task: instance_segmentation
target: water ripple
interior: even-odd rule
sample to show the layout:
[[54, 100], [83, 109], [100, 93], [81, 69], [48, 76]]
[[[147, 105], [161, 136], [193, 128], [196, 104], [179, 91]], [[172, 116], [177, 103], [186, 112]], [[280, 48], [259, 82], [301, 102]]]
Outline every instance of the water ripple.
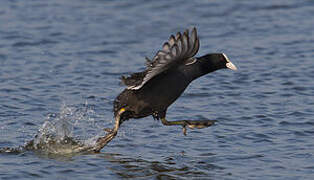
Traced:
[[51, 44], [55, 44], [59, 42], [50, 40], [46, 39], [43, 39], [43, 40], [35, 42], [25, 42], [27, 41], [17, 42], [12, 45], [12, 46], [17, 48], [20, 47], [33, 46], [37, 46]]

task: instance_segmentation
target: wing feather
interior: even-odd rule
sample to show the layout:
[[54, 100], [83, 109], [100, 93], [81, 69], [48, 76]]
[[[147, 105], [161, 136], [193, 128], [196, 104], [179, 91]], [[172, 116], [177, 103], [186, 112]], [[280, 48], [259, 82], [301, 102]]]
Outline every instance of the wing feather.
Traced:
[[189, 48], [190, 48], [189, 45], [188, 35], [186, 34], [184, 34], [182, 38], [182, 52], [185, 52], [181, 55], [184, 57], [188, 56]]
[[170, 46], [173, 46], [176, 42], [174, 35], [171, 35], [169, 39], [169, 41], [168, 41]]
[[191, 35], [190, 39], [189, 37], [189, 42], [191, 46], [189, 49], [190, 49], [189, 55], [190, 53], [193, 57], [198, 51], [199, 47], [199, 38], [198, 38], [196, 29], [195, 26], [192, 30]]
[[133, 90], [137, 90], [144, 86], [148, 81], [157, 75], [170, 69], [180, 64], [186, 63], [185, 61], [190, 58], [191, 58], [198, 52], [199, 48], [199, 39], [197, 35], [196, 28], [194, 27], [189, 35], [189, 29], [185, 30], [182, 35], [179, 31], [176, 35], [170, 35], [168, 42], [163, 43], [162, 49], [157, 52], [155, 56], [151, 61], [147, 58], [149, 60], [147, 64], [147, 69], [140, 73], [135, 73], [128, 77], [123, 77], [122, 80], [123, 83], [129, 87], [126, 88]]

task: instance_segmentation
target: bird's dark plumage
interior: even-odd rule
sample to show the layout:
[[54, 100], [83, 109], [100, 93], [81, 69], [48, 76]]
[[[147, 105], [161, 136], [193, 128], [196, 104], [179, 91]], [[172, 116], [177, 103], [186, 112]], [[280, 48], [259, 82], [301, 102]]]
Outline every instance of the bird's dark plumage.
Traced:
[[164, 43], [162, 50], [159, 50], [155, 56], [152, 61], [147, 58], [147, 69], [143, 72], [133, 74], [129, 77], [123, 77], [122, 80], [123, 83], [128, 86], [128, 89], [136, 90], [139, 89], [146, 83], [155, 76], [173, 67], [175, 68], [178, 65], [192, 57], [196, 54], [199, 48], [199, 39], [198, 39], [195, 27], [189, 37], [189, 31], [187, 30], [182, 34], [178, 32], [175, 37], [170, 35], [169, 41]]
[[[152, 60], [147, 59], [147, 68], [142, 72], [135, 73], [127, 77], [122, 76], [122, 82], [128, 87], [114, 100], [114, 107], [115, 117], [123, 107], [123, 113], [121, 114], [121, 121], [133, 118], [140, 118], [151, 115], [155, 118], [165, 118], [167, 109], [184, 91], [189, 84], [195, 79], [206, 74], [222, 68], [229, 68], [235, 70], [237, 69], [229, 60], [225, 54], [221, 53], [210, 54], [200, 57], [194, 57], [199, 48], [199, 39], [197, 35], [196, 28], [193, 28], [190, 34], [188, 30], [187, 30], [182, 34], [178, 32], [175, 36], [171, 35], [168, 41], [163, 44], [162, 49], [158, 51]], [[189, 124], [190, 120], [185, 122]], [[181, 123], [180, 125], [186, 126]]]
[[183, 128], [183, 134], [186, 135], [186, 127], [193, 128], [203, 128], [211, 126], [215, 122], [210, 120], [200, 120], [192, 121], [188, 120], [168, 121], [165, 119], [167, 109], [184, 91], [189, 84], [195, 79], [206, 74], [222, 68], [237, 69], [229, 60], [226, 55], [222, 53], [208, 54], [201, 57], [194, 57], [199, 48], [199, 39], [195, 28], [193, 28], [191, 33], [187, 30], [182, 34], [178, 32], [175, 36], [170, 36], [169, 40], [163, 45], [162, 50], [158, 51], [154, 58], [151, 60], [147, 58], [147, 68], [142, 72], [135, 73], [127, 77], [122, 76], [122, 81], [127, 87], [124, 91], [119, 94], [114, 103], [115, 126], [111, 129], [105, 129], [108, 133], [106, 136], [98, 138], [97, 144], [93, 149], [98, 152], [102, 148], [116, 136], [122, 122], [131, 118], [141, 118], [151, 115], [156, 119], [160, 119], [163, 124], [167, 126], [176, 125], [181, 125]]

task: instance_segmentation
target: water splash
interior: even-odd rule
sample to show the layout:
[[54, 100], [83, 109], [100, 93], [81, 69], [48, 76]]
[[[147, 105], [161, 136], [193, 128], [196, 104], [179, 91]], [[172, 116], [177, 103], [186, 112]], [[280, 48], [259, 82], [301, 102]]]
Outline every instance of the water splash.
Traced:
[[[86, 103], [82, 108], [78, 108], [73, 106], [63, 105], [60, 110], [60, 113], [56, 114], [49, 114], [43, 124], [39, 129], [35, 137], [24, 145], [17, 148], [4, 148], [0, 149], [0, 152], [13, 153], [24, 152], [22, 151], [30, 150], [46, 154], [68, 154], [79, 153], [98, 152], [103, 147], [112, 139], [116, 136], [116, 132], [110, 129], [109, 132], [105, 137], [102, 125], [98, 125], [95, 120], [96, 114], [92, 107]], [[93, 132], [89, 130], [93, 128]]]

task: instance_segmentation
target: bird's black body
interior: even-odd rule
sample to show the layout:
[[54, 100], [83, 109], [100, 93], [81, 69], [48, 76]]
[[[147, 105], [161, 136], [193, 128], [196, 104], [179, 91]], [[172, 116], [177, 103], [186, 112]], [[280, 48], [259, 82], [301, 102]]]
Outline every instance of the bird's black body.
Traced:
[[[157, 119], [165, 117], [166, 111], [169, 106], [181, 95], [190, 83], [195, 79], [206, 74], [225, 67], [225, 63], [224, 59], [225, 57], [221, 54], [210, 54], [199, 58], [198, 57], [196, 62], [190, 65], [182, 64], [175, 68], [164, 72], [158, 75], [145, 84], [142, 88], [138, 90], [134, 90], [126, 89], [118, 96], [114, 102], [114, 112], [117, 113], [119, 109], [124, 108], [127, 110], [121, 117], [122, 121], [132, 118], [140, 118], [145, 117], [151, 115]], [[145, 76], [145, 71], [141, 73]], [[140, 79], [142, 77], [136, 77]]]
[[119, 116], [119, 121], [120, 125], [122, 122], [131, 118], [140, 118], [152, 115], [156, 119], [162, 119], [163, 124], [168, 125], [182, 125], [184, 129], [187, 125], [192, 128], [196, 127], [200, 128], [207, 127], [214, 123], [207, 121], [181, 121], [169, 122], [165, 120], [167, 108], [180, 96], [191, 82], [199, 77], [219, 69], [228, 68], [235, 70], [237, 69], [229, 60], [225, 54], [221, 53], [208, 54], [204, 56], [196, 58], [194, 56], [197, 52], [199, 48], [199, 40], [195, 28], [191, 31], [191, 35], [187, 29], [183, 34], [179, 33], [174, 36], [170, 36], [169, 41], [164, 44], [162, 50], [160, 50], [152, 60], [148, 60], [147, 68], [142, 72], [135, 73], [128, 77], [122, 77], [122, 82], [128, 86], [125, 90], [118, 95], [114, 102], [114, 109], [115, 117]]
[[124, 108], [127, 110], [121, 118], [124, 120], [131, 118], [140, 118], [148, 116], [153, 114], [153, 117], [158, 119], [165, 116], [165, 113], [169, 105], [171, 105], [183, 92], [188, 85], [192, 80], [185, 75], [184, 73], [178, 70], [176, 71], [166, 72], [156, 77], [151, 80], [140, 89], [135, 91], [134, 90], [126, 89], [117, 97], [114, 103], [114, 111], [118, 112], [119, 109]]

